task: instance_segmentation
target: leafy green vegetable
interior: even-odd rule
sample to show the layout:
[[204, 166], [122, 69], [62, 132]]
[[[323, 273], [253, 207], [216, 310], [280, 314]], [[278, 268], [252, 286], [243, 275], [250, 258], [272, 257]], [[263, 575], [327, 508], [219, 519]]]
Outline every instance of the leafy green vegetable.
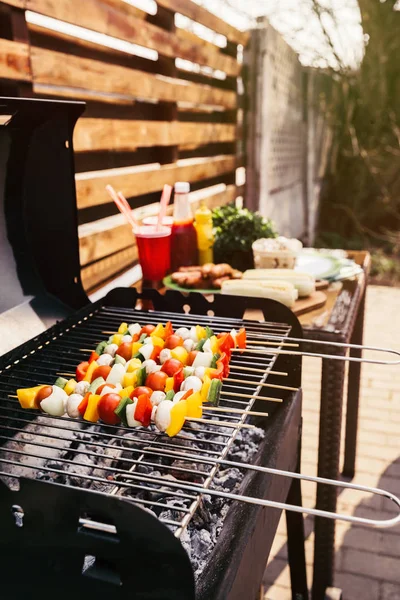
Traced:
[[213, 224], [215, 231], [215, 235], [214, 252], [219, 256], [223, 256], [227, 257], [234, 253], [251, 251], [253, 242], [261, 238], [274, 238], [278, 236], [273, 222], [263, 217], [258, 213], [252, 212], [244, 208], [240, 209], [236, 208], [234, 204], [230, 204], [213, 210]]

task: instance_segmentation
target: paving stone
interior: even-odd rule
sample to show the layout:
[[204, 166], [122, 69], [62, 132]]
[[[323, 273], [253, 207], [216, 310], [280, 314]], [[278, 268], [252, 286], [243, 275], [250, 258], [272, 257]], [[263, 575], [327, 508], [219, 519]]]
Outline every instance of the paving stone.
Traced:
[[[400, 369], [371, 365], [362, 367], [362, 385], [360, 403], [358, 446], [357, 450], [356, 481], [362, 484], [381, 487], [400, 495]], [[400, 525], [390, 530], [379, 530], [338, 522], [336, 533], [336, 564], [335, 585], [343, 589], [345, 600], [400, 600], [400, 569], [397, 564], [400, 553]], [[400, 350], [400, 344], [393, 336], [393, 331], [400, 328], [400, 313], [396, 310], [400, 300], [400, 289], [369, 287], [367, 297], [365, 344], [390, 347]], [[304, 428], [302, 459], [302, 473], [316, 474], [319, 425], [321, 361], [306, 357], [303, 362], [303, 379], [304, 401], [303, 406]], [[267, 570], [266, 581], [270, 582], [264, 600], [285, 600], [291, 598], [289, 571], [284, 558], [287, 554], [285, 522], [282, 518], [273, 550], [278, 554], [276, 561], [272, 561]], [[397, 509], [383, 498], [373, 498], [368, 494], [344, 490], [338, 495], [338, 511], [374, 519], [391, 519]], [[305, 517], [307, 570], [309, 586], [312, 581], [312, 564], [314, 537], [312, 532], [313, 518]], [[304, 506], [315, 506], [315, 484], [304, 483], [303, 488]], [[344, 426], [342, 432], [341, 460], [343, 460]], [[378, 308], [383, 304], [389, 309], [384, 313]], [[343, 420], [344, 425], [346, 408], [345, 402]]]
[[385, 582], [383, 582], [381, 586], [380, 600], [399, 600], [400, 598], [400, 587], [398, 584], [394, 584]]
[[341, 568], [343, 572], [355, 574], [378, 580], [382, 580], [393, 583], [400, 584], [400, 571], [398, 558], [377, 555], [372, 552], [368, 552], [345, 547]]
[[338, 573], [335, 575], [334, 586], [343, 590], [343, 596], [345, 600], [379, 600], [379, 582], [369, 578], [348, 573]]

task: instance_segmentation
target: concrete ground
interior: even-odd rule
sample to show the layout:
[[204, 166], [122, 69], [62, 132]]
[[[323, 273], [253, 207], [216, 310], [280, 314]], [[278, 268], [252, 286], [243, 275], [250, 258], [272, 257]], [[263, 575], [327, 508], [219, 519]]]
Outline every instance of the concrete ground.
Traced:
[[[364, 365], [362, 373], [362, 391], [360, 405], [359, 429], [355, 483], [384, 488], [400, 496], [400, 366]], [[343, 590], [343, 600], [400, 600], [400, 526], [390, 529], [375, 529], [338, 522], [336, 530], [336, 571], [334, 584]], [[394, 288], [370, 286], [368, 290], [364, 342], [369, 345], [392, 347], [400, 351], [400, 288]], [[318, 359], [308, 358], [303, 363], [304, 414], [302, 473], [316, 475], [321, 364]], [[282, 518], [264, 578], [265, 600], [290, 600], [290, 578], [286, 560], [287, 556], [285, 522]], [[393, 517], [396, 508], [384, 499], [373, 499], [367, 494], [345, 490], [340, 494], [337, 511], [370, 518], [385, 519]], [[313, 547], [314, 540], [312, 518], [306, 518], [306, 551], [309, 587], [312, 581]], [[303, 498], [305, 506], [315, 506], [315, 485], [302, 482]]]

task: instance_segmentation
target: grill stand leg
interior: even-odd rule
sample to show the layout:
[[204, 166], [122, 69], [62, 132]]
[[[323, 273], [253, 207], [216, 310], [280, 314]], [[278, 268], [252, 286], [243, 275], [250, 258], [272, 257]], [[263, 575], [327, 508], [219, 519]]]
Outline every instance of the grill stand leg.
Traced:
[[[291, 578], [292, 600], [309, 600], [307, 581], [305, 547], [304, 519], [302, 514], [286, 511], [287, 534], [288, 554], [290, 573]], [[294, 505], [302, 506], [301, 481], [293, 479], [288, 495], [287, 502]], [[301, 456], [301, 438], [299, 441], [299, 458], [296, 472], [300, 472]]]
[[[355, 473], [356, 451], [357, 442], [359, 405], [361, 372], [361, 363], [353, 362], [349, 364], [348, 381], [347, 406], [346, 422], [345, 441], [343, 475], [347, 478], [353, 479]], [[363, 345], [363, 335], [366, 293], [365, 290], [360, 304], [351, 341], [352, 344]], [[351, 356], [360, 358], [363, 353], [359, 350], [351, 350]]]
[[[344, 361], [331, 360], [323, 360], [322, 369], [321, 405], [319, 435], [318, 476], [331, 479], [338, 479], [339, 475], [340, 444], [341, 432], [345, 365]], [[316, 517], [315, 522], [314, 565], [312, 596], [312, 600], [323, 600], [325, 596], [325, 589], [333, 585], [335, 554], [335, 521]], [[337, 500], [337, 493], [335, 487], [321, 485], [317, 486], [317, 500], [316, 504], [318, 509], [336, 512]]]

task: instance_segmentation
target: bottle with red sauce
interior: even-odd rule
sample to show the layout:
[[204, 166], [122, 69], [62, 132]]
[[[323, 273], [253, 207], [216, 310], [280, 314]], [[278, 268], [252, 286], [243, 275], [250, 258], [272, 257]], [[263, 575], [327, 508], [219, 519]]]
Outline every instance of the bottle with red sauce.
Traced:
[[194, 225], [194, 221], [189, 202], [190, 183], [185, 182], [177, 182], [175, 185], [174, 208], [173, 216], [174, 220], [171, 233], [171, 267], [172, 271], [176, 271], [182, 266], [189, 266], [198, 265], [198, 258], [197, 235]]

